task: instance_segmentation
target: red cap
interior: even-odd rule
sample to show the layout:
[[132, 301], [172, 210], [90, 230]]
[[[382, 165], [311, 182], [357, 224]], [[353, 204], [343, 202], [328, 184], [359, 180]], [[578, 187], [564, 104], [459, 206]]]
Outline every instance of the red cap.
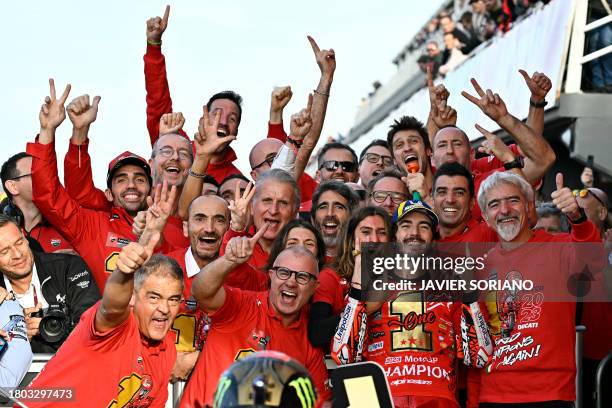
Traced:
[[125, 151], [112, 160], [109, 164], [107, 176], [107, 185], [110, 189], [112, 179], [114, 174], [116, 170], [125, 165], [131, 164], [142, 168], [145, 172], [148, 178], [150, 186], [152, 184], [151, 169], [147, 161], [143, 158], [129, 151]]

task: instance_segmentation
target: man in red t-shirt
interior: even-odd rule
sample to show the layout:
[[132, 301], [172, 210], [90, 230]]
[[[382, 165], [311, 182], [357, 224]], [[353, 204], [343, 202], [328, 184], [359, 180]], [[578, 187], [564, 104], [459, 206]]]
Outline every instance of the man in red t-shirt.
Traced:
[[268, 273], [271, 281], [270, 290], [257, 293], [224, 286], [225, 279], [237, 265], [247, 261], [251, 255], [257, 241], [264, 235], [269, 226], [265, 225], [252, 237], [236, 237], [229, 242], [224, 256], [209, 264], [194, 280], [192, 290], [203, 310], [210, 314], [212, 323], [205, 347], [185, 391], [181, 403], [181, 407], [201, 407], [212, 402], [215, 389], [220, 376], [234, 361], [258, 350], [274, 350], [283, 352], [304, 365], [311, 374], [322, 401], [330, 396], [326, 385], [327, 375], [322, 350], [311, 347], [307, 337], [307, 304], [317, 285], [318, 270], [317, 261], [309, 251], [300, 246], [293, 246], [280, 253], [276, 259], [273, 267]]
[[167, 399], [168, 380], [176, 357], [173, 335], [166, 336], [179, 309], [183, 288], [183, 275], [178, 264], [169, 258], [159, 255], [152, 255], [172, 206], [173, 194], [164, 190], [155, 204], [156, 216], [151, 211], [147, 220], [148, 225], [139, 243], [132, 242], [123, 248], [116, 262], [116, 269], [108, 279], [102, 300], [84, 313], [79, 324], [57, 353], [29, 386], [33, 389], [56, 387], [70, 390], [72, 400], [47, 402], [25, 401], [30, 407], [55, 406], [147, 406], [164, 407]]
[[227, 204], [223, 199], [217, 196], [200, 196], [193, 200], [189, 208], [188, 219], [184, 224], [184, 233], [190, 242], [190, 246], [166, 254], [176, 260], [183, 270], [184, 286], [183, 296], [186, 301], [181, 304], [181, 308], [171, 328], [176, 334], [177, 359], [172, 376], [173, 380], [186, 380], [194, 366], [204, 342], [209, 319], [198, 307], [197, 303], [191, 292], [191, 283], [200, 270], [218, 257], [223, 235], [228, 229], [230, 216]]
[[[498, 234], [501, 243], [487, 255], [487, 266], [489, 270], [495, 269], [498, 281], [534, 279], [534, 290], [521, 292], [509, 290], [492, 292], [487, 304], [495, 347], [493, 360], [481, 373], [479, 402], [481, 407], [495, 407], [510, 403], [517, 404], [548, 404], [536, 406], [572, 407], [575, 399], [575, 302], [559, 301], [553, 297], [567, 291], [567, 283], [571, 272], [584, 268], [584, 262], [570, 242], [596, 242], [600, 240], [598, 232], [578, 205], [570, 190], [563, 186], [563, 174], [557, 174], [557, 190], [551, 194], [554, 203], [569, 219], [572, 224], [571, 234], [550, 234], [542, 230], [533, 231], [530, 227], [530, 210], [534, 205], [534, 193], [531, 185], [519, 176], [508, 172], [497, 172], [483, 182], [478, 197], [486, 221]], [[549, 290], [554, 286], [556, 291]]]

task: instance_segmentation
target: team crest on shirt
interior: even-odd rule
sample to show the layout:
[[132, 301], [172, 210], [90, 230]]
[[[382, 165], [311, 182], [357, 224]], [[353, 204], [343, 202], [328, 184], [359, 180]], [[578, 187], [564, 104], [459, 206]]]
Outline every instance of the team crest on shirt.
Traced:
[[60, 247], [61, 244], [61, 240], [59, 239], [51, 239], [50, 241], [50, 245], [54, 247]]
[[267, 336], [263, 330], [253, 329], [253, 330], [250, 336], [247, 340], [249, 344], [254, 346], [258, 350], [266, 350], [268, 344], [270, 340], [270, 336]]

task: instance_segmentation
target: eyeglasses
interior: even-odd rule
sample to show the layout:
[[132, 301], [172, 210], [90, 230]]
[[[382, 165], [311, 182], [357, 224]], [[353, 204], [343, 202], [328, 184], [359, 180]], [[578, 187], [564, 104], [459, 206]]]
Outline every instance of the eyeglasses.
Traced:
[[8, 180], [12, 180], [15, 181], [25, 177], [31, 176], [33, 174], [31, 173], [27, 173], [29, 174], [25, 174], [18, 176], [15, 177]]
[[382, 164], [385, 166], [391, 166], [393, 162], [393, 158], [391, 156], [381, 155], [374, 153], [366, 153], [365, 155], [365, 159], [370, 163], [375, 164], [379, 162], [382, 158]]
[[284, 281], [289, 279], [295, 273], [295, 278], [298, 284], [306, 285], [312, 281], [317, 279], [317, 277], [309, 272], [299, 271], [294, 271], [290, 269], [283, 267], [273, 267], [269, 269], [275, 272], [277, 278]]
[[270, 153], [272, 154], [268, 154], [264, 160], [260, 163], [252, 168], [252, 170], [255, 170], [267, 163], [270, 167], [271, 167], [276, 157], [277, 153]]
[[354, 172], [357, 166], [356, 163], [348, 161], [324, 161], [319, 169], [325, 168], [324, 169], [330, 172], [334, 172], [341, 167], [343, 172]]
[[169, 158], [173, 157], [175, 152], [177, 152], [180, 160], [191, 160], [192, 156], [190, 151], [183, 149], [181, 149], [177, 151], [171, 147], [167, 146], [166, 147], [160, 148], [158, 151], [159, 155], [165, 158]]
[[374, 201], [378, 203], [382, 203], [390, 196], [393, 203], [399, 204], [407, 200], [408, 196], [406, 194], [397, 192], [387, 191], [375, 191], [370, 195]]
[[607, 208], [606, 204], [595, 194], [593, 193], [588, 189], [584, 189], [580, 190], [577, 189], [572, 191], [574, 197], [578, 197], [583, 198], [587, 196], [590, 193], [592, 197], [593, 197], [605, 208]]

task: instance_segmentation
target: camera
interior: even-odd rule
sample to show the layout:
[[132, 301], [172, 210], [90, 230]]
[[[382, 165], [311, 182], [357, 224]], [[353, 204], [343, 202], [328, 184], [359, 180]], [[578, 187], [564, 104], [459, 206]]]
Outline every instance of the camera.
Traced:
[[40, 310], [36, 313], [32, 313], [32, 317], [42, 318], [39, 325], [39, 332], [44, 341], [48, 343], [56, 343], [61, 341], [68, 336], [72, 329], [72, 323], [66, 306], [62, 304], [50, 304], [48, 308], [44, 310]]

